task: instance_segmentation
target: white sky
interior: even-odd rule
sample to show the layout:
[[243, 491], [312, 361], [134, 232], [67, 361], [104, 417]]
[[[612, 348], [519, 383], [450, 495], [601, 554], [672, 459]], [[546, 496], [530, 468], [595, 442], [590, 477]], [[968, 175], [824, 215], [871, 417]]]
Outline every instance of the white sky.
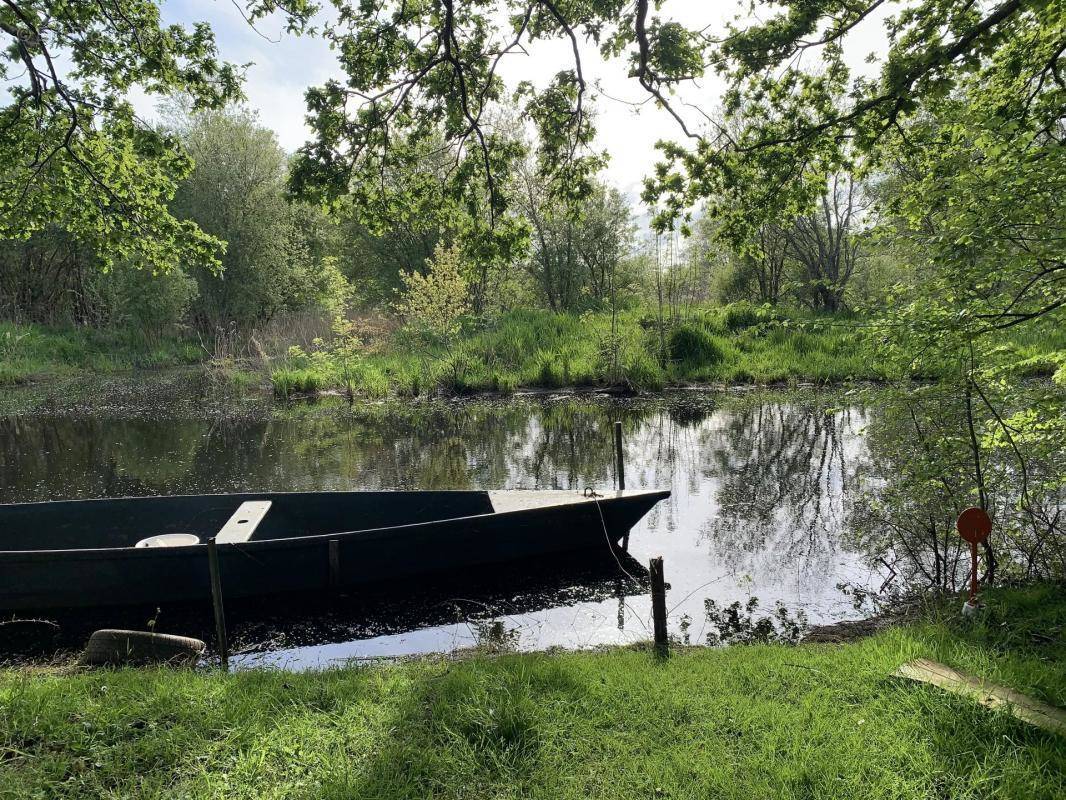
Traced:
[[[258, 112], [260, 121], [275, 131], [282, 146], [293, 152], [307, 139], [303, 91], [332, 77], [343, 78], [333, 54], [322, 39], [310, 37], [296, 37], [282, 32], [279, 19], [260, 22], [257, 33], [245, 22], [232, 0], [164, 0], [162, 13], [166, 22], [208, 21], [214, 29], [222, 58], [235, 63], [250, 63], [245, 88], [249, 106]], [[667, 113], [649, 103], [635, 109], [631, 104], [647, 97], [634, 80], [626, 77], [627, 65], [621, 60], [604, 61], [592, 44], [582, 47], [583, 72], [590, 84], [598, 81], [603, 94], [597, 100], [597, 149], [606, 151], [611, 156], [604, 178], [635, 199], [639, 194], [642, 180], [658, 158], [653, 144], [660, 139], [682, 139], [681, 130]], [[572, 64], [569, 42], [540, 42], [528, 55], [517, 53], [504, 58], [500, 72], [512, 87], [524, 79], [543, 86], [556, 72]], [[666, 0], [657, 15], [694, 27], [713, 25], [716, 30], [735, 16], [742, 3], [737, 0]], [[884, 14], [857, 27], [846, 50], [853, 70], [870, 70], [864, 63], [866, 55], [885, 51]], [[710, 112], [717, 104], [723, 87], [713, 75], [696, 86], [687, 87], [680, 100], [691, 102]], [[154, 100], [141, 96], [134, 101], [141, 114], [152, 117]], [[698, 127], [699, 114], [676, 104], [690, 126]]]

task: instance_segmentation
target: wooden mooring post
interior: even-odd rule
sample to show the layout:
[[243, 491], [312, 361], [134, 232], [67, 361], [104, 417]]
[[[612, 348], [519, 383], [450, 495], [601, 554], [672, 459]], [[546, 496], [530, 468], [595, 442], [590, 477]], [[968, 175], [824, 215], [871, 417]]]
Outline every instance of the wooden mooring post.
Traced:
[[651, 587], [651, 599], [653, 623], [654, 643], [656, 652], [661, 655], [666, 655], [668, 651], [667, 614], [666, 609], [666, 594], [663, 563], [662, 556], [650, 559], [649, 568]]
[[214, 537], [207, 539], [207, 547], [212, 598], [216, 628], [217, 642], [222, 668], [228, 671], [228, 645], [224, 613], [220, 569], [216, 542]]

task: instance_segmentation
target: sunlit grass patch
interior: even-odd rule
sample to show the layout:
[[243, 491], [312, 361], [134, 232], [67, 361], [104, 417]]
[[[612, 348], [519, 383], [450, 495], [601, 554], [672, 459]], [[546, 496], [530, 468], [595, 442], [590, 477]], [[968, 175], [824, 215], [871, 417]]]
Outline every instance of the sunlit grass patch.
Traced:
[[282, 366], [271, 371], [271, 380], [275, 395], [281, 398], [286, 399], [299, 394], [308, 394], [320, 391], [329, 387], [332, 382], [330, 377], [316, 368], [312, 367]]
[[[614, 318], [606, 312], [577, 315], [530, 309], [511, 312], [466, 333], [451, 349], [415, 342], [402, 330], [359, 358], [374, 380], [349, 382], [352, 394], [376, 397], [385, 394], [411, 396], [435, 390], [453, 394], [514, 391], [518, 389], [611, 386], [653, 391], [673, 383], [732, 383], [831, 382], [884, 378], [883, 371], [868, 356], [847, 316], [825, 317], [801, 311], [788, 312], [741, 303], [721, 308], [696, 309], [674, 327], [661, 326], [656, 312], [640, 307], [623, 310]], [[317, 369], [318, 378], [333, 386], [344, 371], [335, 366]]]
[[569, 799], [810, 797], [921, 800], [931, 797], [1059, 798], [1066, 792], [1066, 740], [938, 689], [891, 677], [902, 662], [926, 656], [1053, 703], [1066, 706], [1066, 644], [1059, 635], [1066, 618], [1061, 585], [987, 593], [988, 617], [971, 621], [958, 618], [956, 601], [913, 624], [845, 645], [751, 645], [720, 649], [678, 649], [665, 661], [637, 649], [436, 659], [297, 674], [269, 670], [236, 673], [130, 670], [59, 674], [0, 671], [0, 796], [90, 798], [238, 797], [405, 798], [537, 797]]

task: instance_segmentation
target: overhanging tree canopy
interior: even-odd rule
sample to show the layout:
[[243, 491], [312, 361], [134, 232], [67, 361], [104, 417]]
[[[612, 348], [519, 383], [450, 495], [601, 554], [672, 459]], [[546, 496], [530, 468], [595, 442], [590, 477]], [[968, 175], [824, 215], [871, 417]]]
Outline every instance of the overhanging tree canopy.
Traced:
[[[882, 170], [908, 142], [906, 129], [962, 93], [979, 87], [985, 121], [1004, 117], [1039, 139], [999, 139], [999, 145], [1029, 152], [1033, 144], [1061, 153], [1063, 108], [1066, 104], [1066, 9], [1056, 0], [1010, 0], [976, 3], [966, 0], [923, 0], [899, 5], [886, 16], [887, 47], [875, 77], [851, 76], [845, 57], [848, 37], [889, 10], [886, 0], [752, 2], [745, 16], [718, 35], [684, 26], [659, 15], [661, 5], [647, 0], [366, 0], [333, 0], [339, 19], [324, 31], [338, 50], [346, 77], [307, 93], [315, 138], [302, 150], [296, 188], [335, 196], [347, 193], [362, 161], [390, 157], [389, 143], [397, 128], [427, 138], [440, 135], [456, 150], [452, 181], [461, 193], [475, 184], [485, 187], [488, 215], [495, 222], [507, 207], [506, 178], [520, 152], [500, 145], [493, 109], [506, 99], [499, 64], [537, 40], [556, 39], [568, 43], [573, 57], [544, 89], [523, 85], [518, 93], [539, 134], [539, 165], [544, 180], [560, 195], [582, 196], [600, 159], [588, 149], [594, 135], [591, 110], [595, 90], [585, 76], [581, 54], [587, 46], [626, 61], [632, 79], [677, 122], [675, 141], [660, 142], [661, 160], [646, 183], [645, 200], [658, 205], [657, 225], [673, 226], [700, 202], [720, 218], [720, 232], [737, 243], [751, 241], [762, 226], [805, 211], [825, 192], [827, 176], [836, 173]], [[720, 109], [679, 103], [674, 90], [714, 71], [728, 86]]]
[[[540, 135], [546, 171], [561, 175], [580, 158], [593, 133], [589, 105], [594, 91], [585, 77], [581, 59], [582, 46], [596, 46], [604, 56], [625, 58], [632, 78], [678, 121], [678, 132], [692, 147], [663, 147], [678, 171], [661, 170], [650, 193], [669, 199], [675, 212], [746, 177], [739, 166], [755, 167], [766, 179], [795, 179], [810, 165], [831, 171], [872, 150], [885, 134], [895, 133], [909, 114], [948, 95], [961, 76], [976, 71], [999, 53], [1026, 45], [1004, 69], [1018, 71], [1035, 92], [1062, 80], [1061, 63], [1066, 36], [1061, 5], [1050, 0], [1007, 0], [998, 4], [977, 4], [964, 0], [924, 0], [903, 5], [888, 21], [888, 49], [878, 78], [851, 80], [844, 58], [846, 38], [885, 6], [885, 0], [843, 3], [838, 0], [806, 0], [778, 3], [752, 2], [750, 19], [766, 19], [757, 23], [735, 23], [719, 38], [655, 15], [658, 4], [641, 0], [431, 0], [425, 2], [333, 0], [339, 19], [324, 30], [338, 50], [347, 78], [310, 91], [308, 98], [317, 137], [304, 151], [308, 178], [342, 192], [352, 164], [369, 151], [386, 147], [390, 128], [442, 125], [450, 141], [482, 150], [482, 178], [492, 184], [492, 107], [505, 93], [498, 65], [537, 40], [560, 39], [571, 44], [572, 60], [545, 89], [521, 88]], [[712, 71], [724, 76], [729, 86], [724, 105], [727, 115], [743, 110], [747, 124], [742, 132], [714, 123], [707, 110], [675, 106], [671, 91]]]
[[[181, 263], [217, 264], [218, 241], [202, 233], [193, 223], [176, 220], [166, 208], [177, 183], [191, 167], [172, 139], [137, 118], [126, 96], [137, 86], [155, 95], [185, 93], [196, 108], [217, 108], [240, 97], [241, 69], [220, 59], [213, 35], [206, 22], [189, 27], [162, 24], [158, 3], [150, 0], [0, 0], [0, 39], [5, 45], [0, 72], [10, 98], [0, 114], [0, 238], [22, 239], [50, 224], [57, 224], [95, 246], [105, 267], [125, 258], [159, 271]], [[252, 0], [243, 6], [251, 23], [276, 9], [287, 13], [293, 30], [304, 26], [314, 8], [305, 0]]]

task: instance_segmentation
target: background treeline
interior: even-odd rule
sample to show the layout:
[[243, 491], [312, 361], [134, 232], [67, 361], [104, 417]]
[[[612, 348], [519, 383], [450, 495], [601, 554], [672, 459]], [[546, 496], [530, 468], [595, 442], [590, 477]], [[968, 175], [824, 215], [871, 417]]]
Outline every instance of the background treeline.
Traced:
[[126, 330], [148, 342], [181, 331], [209, 336], [233, 329], [248, 333], [283, 312], [309, 309], [340, 310], [347, 298], [348, 283], [337, 267], [336, 225], [316, 206], [286, 199], [288, 159], [273, 135], [244, 111], [209, 112], [172, 121], [172, 130], [196, 164], [191, 174], [180, 186], [172, 204], [173, 211], [226, 243], [220, 270], [179, 267], [157, 274], [137, 263], [119, 263], [105, 273], [99, 267], [99, 254], [64, 231], [60, 223], [24, 242], [4, 242], [0, 259], [0, 313], [11, 322]]
[[[635, 204], [601, 181], [579, 199], [561, 200], [543, 185], [531, 160], [511, 175], [507, 187], [512, 248], [488, 247], [476, 210], [451, 201], [445, 189], [451, 162], [444, 147], [393, 163], [361, 181], [344, 201], [330, 206], [292, 198], [289, 189], [290, 158], [252, 114], [240, 109], [191, 114], [175, 103], [166, 114], [165, 133], [176, 137], [195, 165], [170, 204], [173, 213], [224, 243], [220, 270], [199, 264], [157, 273], [127, 260], [102, 271], [100, 254], [56, 224], [24, 241], [0, 243], [0, 351], [7, 365], [0, 376], [18, 380], [59, 360], [94, 366], [242, 359], [265, 368], [280, 396], [338, 386], [353, 396], [594, 384], [655, 388], [672, 381], [834, 380], [885, 377], [884, 367], [862, 355], [856, 314], [881, 307], [892, 286], [917, 279], [906, 238], [881, 213], [899, 183], [886, 178], [863, 183], [848, 175], [833, 175], [810, 213], [761, 227], [745, 248], [723, 244], [719, 220], [698, 213], [689, 230], [657, 235], [638, 223]], [[1036, 374], [1054, 367], [1039, 360], [1044, 334], [1015, 339]]]

